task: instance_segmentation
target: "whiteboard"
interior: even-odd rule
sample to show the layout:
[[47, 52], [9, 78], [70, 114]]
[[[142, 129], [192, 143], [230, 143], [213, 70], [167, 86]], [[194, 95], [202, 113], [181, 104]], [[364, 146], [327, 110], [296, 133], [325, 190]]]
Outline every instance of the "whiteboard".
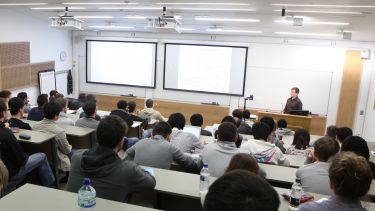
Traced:
[[296, 70], [283, 69], [279, 68], [248, 67], [247, 83], [246, 92], [245, 90], [246, 96], [254, 95], [254, 101], [247, 101], [247, 107], [256, 108], [263, 108], [271, 110], [282, 110], [284, 107], [287, 100], [290, 96], [290, 89], [297, 86], [300, 90], [299, 98], [302, 100], [304, 110], [308, 110], [314, 114], [327, 115], [333, 74], [333, 71]]
[[60, 72], [56, 72], [55, 76], [56, 78], [56, 89], [57, 91], [65, 96], [68, 96], [67, 91], [67, 78], [68, 72], [66, 71], [62, 71]]
[[53, 70], [49, 70], [51, 71], [45, 71], [39, 72], [39, 82], [40, 94], [50, 94], [48, 93], [52, 90], [56, 90], [56, 84], [55, 71]]

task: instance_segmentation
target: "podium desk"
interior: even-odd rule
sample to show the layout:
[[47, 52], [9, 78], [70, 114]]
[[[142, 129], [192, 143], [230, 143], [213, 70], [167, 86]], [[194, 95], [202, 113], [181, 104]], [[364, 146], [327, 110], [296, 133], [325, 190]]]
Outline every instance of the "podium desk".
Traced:
[[310, 131], [311, 127], [311, 123], [312, 117], [310, 116], [303, 116], [284, 114], [279, 113], [263, 112], [259, 112], [258, 115], [258, 120], [266, 116], [272, 117], [275, 120], [285, 119], [286, 120], [288, 124], [288, 128], [294, 131], [302, 128], [307, 130]]

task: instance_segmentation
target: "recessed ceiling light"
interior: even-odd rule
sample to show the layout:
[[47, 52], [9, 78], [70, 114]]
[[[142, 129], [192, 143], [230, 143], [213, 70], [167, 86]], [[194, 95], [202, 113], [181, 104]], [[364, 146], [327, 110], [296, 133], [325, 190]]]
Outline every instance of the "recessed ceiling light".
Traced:
[[160, 10], [163, 8], [159, 7], [102, 7], [98, 9], [102, 10]]
[[143, 20], [148, 18], [146, 16], [134, 15], [127, 15], [129, 16], [125, 16], [124, 18], [129, 19], [140, 19]]
[[230, 22], [260, 22], [260, 20], [256, 19], [247, 19], [231, 18], [216, 18], [204, 17], [198, 16], [194, 18], [196, 19], [194, 20], [203, 21], [213, 21]]
[[337, 37], [337, 34], [333, 34], [319, 33], [307, 33], [291, 32], [275, 32], [275, 34], [284, 35], [290, 35], [305, 36], [318, 36], [333, 37]]
[[194, 31], [197, 29], [191, 28], [180, 28], [177, 30], [184, 31]]
[[251, 12], [256, 11], [255, 9], [247, 8], [197, 8], [191, 7], [193, 8], [184, 7], [178, 8], [180, 7], [175, 7], [171, 8], [167, 8], [170, 10], [181, 10], [198, 11], [246, 11]]
[[133, 29], [136, 27], [130, 26], [124, 26], [108, 25], [101, 25], [103, 26], [97, 25], [92, 25], [94, 26], [89, 26], [90, 28], [99, 29]]
[[[327, 22], [311, 21], [303, 21], [303, 24], [320, 25], [350, 25], [350, 23], [336, 22]], [[277, 23], [288, 24], [292, 24], [295, 22], [291, 20], [277, 20], [273, 22]]]
[[260, 34], [264, 32], [260, 31], [246, 30], [235, 30], [223, 29], [219, 28], [217, 29], [206, 29], [206, 31], [211, 32], [220, 32], [235, 33], [245, 33]]
[[0, 3], [0, 6], [39, 6], [48, 5], [48, 3]]
[[314, 4], [271, 4], [272, 6], [276, 6], [293, 7], [313, 7], [330, 8], [375, 8], [375, 5], [338, 5]]
[[250, 5], [247, 3], [234, 3], [230, 2], [224, 3], [220, 3], [204, 2], [161, 2], [156, 4], [163, 5], [211, 5], [228, 6], [243, 6]]
[[[320, 11], [316, 10], [318, 11], [310, 10], [286, 10], [286, 12], [291, 13], [308, 13], [325, 14], [348, 14], [357, 15], [361, 15], [364, 13], [360, 12], [356, 12], [342, 11]], [[283, 10], [272, 10], [275, 12], [280, 12]]]
[[138, 3], [134, 2], [66, 2], [61, 4], [65, 5], [138, 5]]
[[[65, 10], [65, 7], [33, 7], [35, 8], [31, 8], [31, 10]], [[70, 7], [67, 9], [72, 10], [84, 10], [87, 8], [81, 7]]]

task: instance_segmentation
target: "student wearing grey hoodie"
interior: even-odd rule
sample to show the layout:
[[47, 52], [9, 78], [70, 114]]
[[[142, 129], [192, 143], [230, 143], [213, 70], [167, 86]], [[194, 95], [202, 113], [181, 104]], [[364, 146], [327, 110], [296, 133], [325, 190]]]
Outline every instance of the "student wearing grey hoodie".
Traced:
[[258, 162], [263, 163], [267, 163], [286, 166], [290, 165], [289, 159], [288, 161], [283, 154], [280, 149], [273, 144], [266, 141], [269, 136], [270, 132], [269, 126], [262, 122], [259, 122], [254, 124], [252, 129], [253, 133], [254, 139], [251, 139], [246, 142], [242, 143], [241, 150], [245, 151], [251, 154], [255, 157]]
[[127, 202], [132, 193], [150, 190], [153, 190], [156, 184], [154, 177], [145, 171], [132, 161], [124, 160], [121, 159], [118, 154], [122, 149], [124, 135], [126, 134], [127, 126], [123, 120], [116, 116], [108, 116], [100, 121], [97, 131], [98, 146], [91, 149], [78, 151], [73, 155], [71, 169], [67, 185], [67, 190], [73, 192], [77, 192], [82, 185], [83, 178], [87, 177], [92, 180], [92, 185], [96, 190], [97, 196], [101, 198], [122, 202]]

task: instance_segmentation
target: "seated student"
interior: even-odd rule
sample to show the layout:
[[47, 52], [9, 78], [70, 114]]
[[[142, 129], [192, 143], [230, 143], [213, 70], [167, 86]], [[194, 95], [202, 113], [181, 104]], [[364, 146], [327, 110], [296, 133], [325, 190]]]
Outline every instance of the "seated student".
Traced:
[[155, 109], [157, 105], [152, 99], [147, 99], [145, 103], [146, 107], [145, 109], [141, 110], [139, 116], [142, 118], [148, 118], [150, 122], [151, 121], [156, 121], [154, 120], [160, 121], [164, 121], [164, 118], [159, 111], [155, 110]]
[[347, 127], [341, 127], [337, 129], [337, 132], [336, 139], [338, 142], [341, 148], [341, 145], [347, 137], [352, 136], [353, 136], [353, 133], [352, 129], [351, 129]]
[[374, 163], [370, 161], [370, 152], [366, 141], [362, 138], [358, 136], [351, 136], [346, 138], [341, 147], [341, 151], [348, 151], [353, 152], [360, 156], [364, 157], [368, 162], [370, 166], [374, 179], [375, 177], [375, 165]]
[[294, 155], [298, 155], [307, 157], [310, 153], [312, 149], [310, 146], [310, 135], [308, 131], [304, 129], [297, 129], [294, 135], [293, 141], [291, 146], [286, 150], [286, 154]]
[[325, 136], [327, 136], [335, 140], [336, 140], [338, 129], [335, 125], [330, 125], [332, 126], [327, 127], [326, 134]]
[[11, 97], [11, 93], [12, 94], [9, 90], [3, 90], [1, 91], [0, 92], [0, 98], [3, 98], [4, 102], [7, 104], [9, 101]]
[[27, 117], [28, 120], [39, 121], [43, 120], [44, 116], [43, 112], [43, 108], [48, 102], [48, 95], [44, 94], [42, 94], [38, 96], [37, 101], [38, 107], [35, 107], [30, 110]]
[[290, 166], [289, 160], [285, 158], [283, 154], [280, 149], [273, 144], [267, 142], [270, 132], [268, 125], [262, 122], [258, 122], [254, 124], [252, 129], [254, 138], [249, 140], [241, 145], [241, 149], [246, 152], [254, 156], [257, 161], [261, 163], [267, 163], [286, 166]]
[[[82, 103], [82, 107], [77, 110], [76, 113], [78, 116], [79, 114], [79, 118], [86, 117], [86, 115], [83, 109], [83, 105], [88, 102], [93, 102], [97, 103], [96, 96], [92, 94], [87, 94], [83, 104]], [[101, 117], [100, 116], [96, 114], [95, 116], [95, 120], [100, 121]]]
[[366, 195], [370, 188], [372, 181], [372, 176], [370, 168], [367, 161], [362, 157], [350, 152], [344, 152], [335, 156], [329, 169], [329, 186], [335, 194], [327, 200], [321, 200], [304, 204], [299, 207], [299, 211], [318, 211], [347, 210], [366, 211], [367, 209], [362, 207], [360, 198]]
[[314, 146], [314, 150], [312, 151], [315, 162], [304, 166], [299, 168], [296, 173], [296, 177], [301, 179], [302, 186], [304, 191], [309, 192], [322, 194], [327, 195], [333, 195], [329, 187], [328, 170], [330, 165], [329, 161], [335, 154], [339, 152], [340, 148], [337, 142], [330, 138], [326, 137], [322, 137], [315, 142]]
[[184, 153], [191, 153], [193, 150], [198, 149], [203, 149], [203, 146], [199, 139], [191, 133], [185, 132], [182, 131], [185, 126], [186, 121], [184, 116], [180, 113], [174, 113], [169, 116], [168, 122], [172, 129], [171, 137], [170, 139], [170, 143], [175, 146], [179, 149]]
[[279, 195], [273, 187], [266, 181], [255, 174], [244, 170], [238, 169], [227, 173], [223, 176], [219, 178], [210, 186], [203, 205], [203, 211], [232, 211], [253, 210], [276, 211], [279, 209], [280, 201]]
[[112, 111], [111, 111], [110, 115], [116, 115], [123, 119], [127, 124], [128, 127], [131, 127], [133, 125], [133, 121], [131, 117], [127, 112], [126, 110], [127, 108], [127, 102], [124, 100], [119, 100], [117, 104], [117, 109]]
[[88, 150], [80, 150], [75, 152], [72, 158], [72, 166], [67, 185], [67, 190], [76, 193], [81, 188], [83, 178], [87, 177], [92, 179], [92, 186], [96, 189], [97, 197], [122, 202], [127, 202], [131, 194], [142, 191], [153, 190], [156, 184], [155, 179], [132, 161], [123, 160], [117, 155], [122, 153], [123, 139], [127, 130], [127, 127], [123, 120], [117, 116], [107, 116], [100, 121], [97, 131], [98, 146]]
[[277, 121], [277, 127], [276, 132], [275, 130], [276, 135], [291, 135], [294, 133], [289, 129], [287, 127], [287, 121], [285, 119], [281, 119]]
[[97, 110], [96, 102], [92, 101], [88, 101], [90, 102], [86, 102], [83, 106], [83, 108], [85, 115], [85, 117], [82, 117], [76, 121], [75, 126], [88, 128], [97, 129], [98, 125], [99, 125], [99, 121], [95, 119], [96, 114]]
[[31, 126], [29, 124], [22, 121], [24, 110], [24, 101], [21, 99], [17, 97], [16, 97], [9, 99], [8, 105], [12, 116], [8, 121], [10, 127], [16, 127], [21, 129], [32, 130]]
[[0, 196], [4, 187], [7, 187], [9, 177], [9, 173], [6, 167], [2, 161], [1, 159], [0, 162]]
[[56, 102], [48, 102], [44, 107], [44, 119], [33, 126], [33, 129], [39, 131], [51, 133], [56, 135], [55, 139], [57, 147], [58, 163], [58, 169], [64, 172], [70, 171], [70, 161], [69, 157], [71, 156], [72, 152], [72, 147], [68, 142], [65, 130], [58, 126], [56, 122], [59, 118], [60, 111], [62, 110], [61, 105]]
[[[243, 120], [237, 130], [239, 132], [237, 133], [248, 135], [252, 135], [251, 125], [250, 120], [250, 112], [249, 110], [245, 110], [241, 112], [243, 113], [242, 114]], [[233, 116], [233, 113], [232, 114]]]
[[167, 122], [158, 122], [155, 126], [152, 132], [152, 137], [150, 138], [141, 140], [125, 152], [129, 157], [134, 160], [134, 162], [140, 165], [154, 167], [156, 168], [169, 169], [173, 161], [180, 165], [183, 168], [187, 170], [198, 171], [199, 167], [189, 155], [185, 155], [182, 151], [175, 146], [170, 143], [169, 141], [172, 130]]
[[234, 109], [232, 112], [232, 116], [241, 120], [242, 122], [243, 117], [243, 113], [241, 109]]
[[203, 116], [201, 114], [197, 113], [195, 114], [193, 114], [190, 118], [190, 122], [192, 126], [201, 127], [201, 135], [208, 136], [212, 136], [212, 133], [210, 131], [202, 129], [203, 121]]
[[259, 168], [259, 166], [255, 158], [252, 156], [246, 153], [239, 153], [237, 154], [236, 154], [232, 157], [228, 166], [225, 171], [225, 173], [238, 169], [240, 169], [248, 171], [256, 174], [263, 178], [267, 177], [266, 176], [266, 172]]
[[21, 92], [17, 94], [17, 97], [23, 100], [24, 104], [24, 113], [28, 113], [31, 109], [31, 105], [29, 103], [29, 99], [26, 92]]
[[271, 132], [268, 138], [267, 137], [267, 142], [268, 142], [275, 145], [280, 149], [283, 154], [285, 154], [286, 150], [284, 146], [283, 147], [283, 142], [279, 140], [279, 137], [277, 137], [275, 132], [276, 128], [275, 122], [273, 118], [265, 116], [259, 121], [267, 124], [271, 131]]
[[58, 97], [60, 98], [55, 99], [55, 102], [59, 103], [62, 108], [62, 110], [59, 115], [59, 119], [57, 121], [58, 124], [67, 125], [75, 126], [74, 125], [74, 121], [70, 118], [67, 116], [68, 106], [68, 101], [67, 99], [63, 97]]
[[240, 153], [242, 151], [236, 147], [235, 143], [238, 136], [236, 131], [237, 129], [233, 123], [229, 122], [224, 122], [219, 125], [217, 139], [218, 139], [217, 143], [211, 143], [205, 146], [203, 150], [202, 155], [203, 163], [208, 164], [209, 171], [211, 176], [215, 177], [219, 177], [223, 175], [232, 157], [236, 154]]
[[52, 184], [55, 180], [54, 176], [48, 162], [46, 155], [43, 153], [36, 153], [29, 156], [26, 154], [11, 130], [4, 124], [7, 118], [7, 109], [6, 104], [2, 101], [0, 101], [0, 142], [1, 160], [3, 161], [9, 172], [9, 183], [7, 187], [5, 187], [6, 191], [5, 192], [11, 191], [13, 189], [24, 180], [29, 173], [34, 170], [37, 170], [40, 181], [44, 186], [48, 186]]
[[139, 110], [138, 111], [136, 102], [132, 101], [129, 101], [128, 104], [128, 112], [132, 120], [135, 121], [142, 122], [145, 129], [147, 126], [148, 120], [146, 119], [144, 119], [138, 116]]
[[[237, 124], [235, 123], [237, 123], [235, 118], [231, 116], [226, 116], [222, 119], [221, 123], [227, 122], [234, 123], [232, 124], [236, 125], [236, 126], [238, 130]], [[237, 148], [239, 148], [241, 146], [243, 139], [242, 135], [238, 134], [238, 133], [237, 131], [238, 138], [237, 138], [235, 143]], [[218, 137], [217, 138], [218, 134], [218, 131], [216, 130], [214, 134], [214, 138], [217, 139]]]

